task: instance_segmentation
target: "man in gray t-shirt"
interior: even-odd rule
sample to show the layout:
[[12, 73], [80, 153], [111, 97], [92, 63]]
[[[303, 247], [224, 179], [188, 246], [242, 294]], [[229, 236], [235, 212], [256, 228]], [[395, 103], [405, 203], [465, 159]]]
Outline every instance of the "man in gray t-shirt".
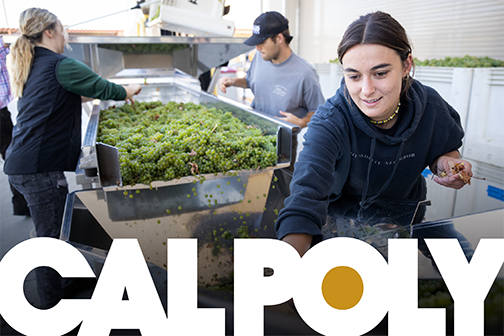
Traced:
[[292, 39], [289, 32], [288, 21], [281, 13], [271, 11], [261, 14], [254, 22], [253, 35], [243, 43], [256, 47], [257, 52], [247, 73], [245, 78], [222, 78], [219, 84], [221, 91], [225, 93], [227, 87], [234, 86], [251, 89], [254, 95], [254, 100], [251, 107], [257, 110], [279, 118], [302, 127], [306, 127], [314, 112], [324, 101], [316, 71], [308, 62], [291, 51], [289, 44]]

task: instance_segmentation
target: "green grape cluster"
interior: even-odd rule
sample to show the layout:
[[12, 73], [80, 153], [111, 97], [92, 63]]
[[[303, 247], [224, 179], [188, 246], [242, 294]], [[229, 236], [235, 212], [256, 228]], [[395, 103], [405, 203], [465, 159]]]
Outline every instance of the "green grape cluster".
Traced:
[[[454, 302], [444, 281], [440, 279], [419, 279], [418, 294], [418, 306], [421, 308], [447, 308], [447, 318], [453, 321], [454, 306]], [[504, 313], [504, 279], [495, 279], [495, 280], [484, 301], [484, 307], [485, 323], [486, 327], [500, 335], [504, 330], [504, 326], [502, 323], [502, 317]]]
[[188, 48], [190, 46], [187, 44], [181, 44], [159, 43], [149, 44], [99, 44], [98, 47], [106, 49], [120, 51], [126, 53], [134, 53], [138, 54], [147, 53], [166, 53], [173, 52], [179, 50]]
[[467, 55], [463, 57], [446, 57], [443, 59], [429, 59], [422, 61], [418, 59], [414, 58], [414, 64], [422, 66], [450, 67], [480, 68], [478, 67], [504, 67], [504, 61], [493, 59], [487, 56], [483, 57], [477, 57]]
[[484, 303], [485, 311], [485, 317], [487, 320], [489, 325], [494, 327], [495, 334], [504, 334], [504, 324], [502, 318], [504, 315], [504, 279], [500, 278], [495, 280], [486, 298]]
[[154, 181], [167, 181], [185, 176], [253, 169], [260, 169], [275, 165], [277, 161], [276, 146], [276, 136], [263, 134], [262, 130], [245, 124], [228, 112], [191, 103], [182, 103], [170, 102], [166, 104], [159, 102], [139, 102], [135, 101], [134, 105], [125, 104], [119, 107], [114, 106], [100, 112], [97, 141], [113, 146], [118, 147], [121, 174], [124, 185], [149, 184]]
[[419, 307], [427, 308], [442, 307], [448, 307], [453, 306], [453, 301], [445, 284], [442, 280], [427, 279], [429, 280], [420, 280], [418, 290], [418, 303]]

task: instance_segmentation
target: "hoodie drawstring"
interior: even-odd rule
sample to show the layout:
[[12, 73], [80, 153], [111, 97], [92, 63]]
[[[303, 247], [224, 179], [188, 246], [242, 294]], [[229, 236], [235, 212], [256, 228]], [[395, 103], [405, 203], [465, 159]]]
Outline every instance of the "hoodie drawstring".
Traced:
[[390, 184], [394, 176], [397, 169], [399, 163], [399, 159], [402, 154], [404, 146], [406, 142], [406, 139], [403, 139], [399, 148], [398, 153], [395, 160], [394, 167], [392, 172], [377, 194], [371, 197], [367, 198], [367, 194], [370, 181], [370, 175], [372, 167], [373, 158], [375, 150], [376, 143], [376, 139], [374, 137], [371, 142], [370, 155], [370, 160], [367, 173], [366, 182], [364, 187], [360, 205], [359, 213], [358, 217], [360, 217], [362, 210], [368, 208]]
[[377, 139], [373, 138], [371, 143], [370, 152], [370, 159], [368, 164], [368, 168], [367, 172], [366, 181], [363, 191], [361, 201], [361, 205], [364, 205], [368, 190], [370, 178], [370, 174], [372, 169], [372, 165], [374, 154], [376, 144], [376, 140]]

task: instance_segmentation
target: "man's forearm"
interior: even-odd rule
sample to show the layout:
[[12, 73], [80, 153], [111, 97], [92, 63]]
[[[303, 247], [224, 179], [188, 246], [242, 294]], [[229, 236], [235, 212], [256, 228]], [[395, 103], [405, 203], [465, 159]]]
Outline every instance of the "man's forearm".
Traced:
[[301, 125], [298, 126], [301, 126], [303, 128], [307, 126], [307, 125], [310, 121], [312, 116], [313, 116], [314, 112], [310, 111], [302, 118], [301, 119]]
[[245, 77], [241, 77], [243, 78], [235, 78], [233, 84], [233, 86], [243, 88], [248, 88], [247, 82]]

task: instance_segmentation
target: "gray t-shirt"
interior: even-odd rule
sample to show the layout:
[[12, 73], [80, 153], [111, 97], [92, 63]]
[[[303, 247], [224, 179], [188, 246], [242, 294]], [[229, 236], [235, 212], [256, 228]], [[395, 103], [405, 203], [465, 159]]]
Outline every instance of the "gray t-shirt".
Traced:
[[319, 82], [319, 78], [313, 66], [293, 52], [291, 56], [285, 61], [279, 64], [274, 64], [269, 61], [264, 61], [259, 53], [256, 54], [246, 75], [247, 84], [251, 89], [254, 95], [254, 99], [251, 105], [252, 108], [270, 115], [282, 117], [279, 111], [290, 112], [300, 118], [304, 117], [309, 111], [315, 111], [319, 106], [325, 102]]

